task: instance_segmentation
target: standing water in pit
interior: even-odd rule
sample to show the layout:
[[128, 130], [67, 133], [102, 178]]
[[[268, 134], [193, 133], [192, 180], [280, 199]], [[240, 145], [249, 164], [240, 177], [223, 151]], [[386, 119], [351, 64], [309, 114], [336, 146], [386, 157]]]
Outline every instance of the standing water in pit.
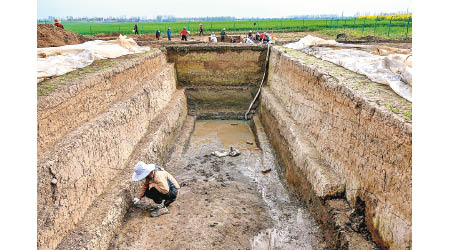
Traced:
[[[151, 210], [133, 207], [126, 216], [121, 230], [111, 242], [110, 249], [148, 249], [149, 245], [153, 249], [321, 249], [324, 245], [320, 229], [306, 209], [290, 198], [287, 191], [281, 183], [276, 170], [275, 158], [270, 148], [264, 147], [264, 152], [259, 148], [247, 122], [239, 121], [197, 121], [188, 145], [181, 154], [172, 155], [166, 167], [180, 183], [181, 187], [177, 200], [170, 206], [170, 213], [156, 218], [150, 217]], [[229, 151], [230, 147], [240, 150], [240, 155], [235, 157], [218, 157], [210, 154], [214, 151]], [[150, 203], [148, 199], [143, 199], [139, 202], [144, 206]], [[260, 171], [273, 169], [264, 174]]]

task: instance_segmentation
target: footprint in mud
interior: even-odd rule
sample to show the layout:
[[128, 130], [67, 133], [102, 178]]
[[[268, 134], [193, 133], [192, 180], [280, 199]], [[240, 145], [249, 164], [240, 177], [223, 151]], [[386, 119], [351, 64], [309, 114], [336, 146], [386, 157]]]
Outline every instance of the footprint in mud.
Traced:
[[219, 174], [216, 178], [216, 181], [219, 182], [224, 182], [225, 181], [222, 175]]
[[188, 164], [183, 168], [186, 170], [194, 169], [192, 168], [196, 165], [191, 163], [189, 164]]

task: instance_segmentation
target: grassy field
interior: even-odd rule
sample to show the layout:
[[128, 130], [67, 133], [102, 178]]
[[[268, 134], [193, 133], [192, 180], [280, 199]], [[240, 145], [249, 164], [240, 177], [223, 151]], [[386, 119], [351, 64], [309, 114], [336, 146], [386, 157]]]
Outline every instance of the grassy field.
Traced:
[[[297, 20], [274, 20], [252, 21], [226, 21], [202, 22], [205, 34], [212, 32], [218, 33], [225, 27], [228, 34], [237, 33], [245, 33], [250, 30], [257, 31], [266, 31], [271, 32], [278, 31], [287, 32], [310, 31], [319, 31], [327, 34], [348, 33], [357, 36], [373, 36], [391, 39], [402, 40], [412, 39], [412, 19], [406, 18], [401, 19], [397, 18], [375, 17], [361, 17], [350, 19], [337, 19]], [[118, 32], [124, 34], [131, 34], [135, 23], [101, 22], [61, 22], [67, 30], [86, 35], [94, 35], [102, 33], [109, 33]], [[159, 28], [164, 38], [167, 28], [171, 28], [173, 34], [179, 34], [184, 26], [193, 34], [198, 34], [200, 29], [199, 26], [200, 22], [146, 22], [138, 24], [140, 34], [154, 34]]]

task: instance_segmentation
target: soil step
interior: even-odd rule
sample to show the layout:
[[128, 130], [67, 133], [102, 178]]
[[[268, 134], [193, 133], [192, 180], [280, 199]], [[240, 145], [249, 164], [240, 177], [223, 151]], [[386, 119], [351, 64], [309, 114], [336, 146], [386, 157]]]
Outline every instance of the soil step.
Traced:
[[[262, 100], [264, 108], [272, 108], [271, 113], [279, 124], [280, 130], [289, 131], [286, 141], [290, 142], [288, 146], [290, 151], [295, 147], [302, 149], [301, 151], [296, 151], [293, 157], [297, 165], [299, 162], [307, 165], [302, 170], [302, 176], [307, 177], [296, 181], [305, 181], [309, 183], [296, 188], [300, 194], [299, 198], [305, 202], [309, 210], [322, 225], [322, 226], [329, 249], [379, 249], [377, 245], [372, 241], [366, 227], [363, 212], [352, 210], [347, 201], [342, 196], [344, 188], [340, 178], [320, 160], [318, 153], [314, 148], [302, 134], [302, 131], [297, 127], [293, 121], [289, 121], [289, 116], [283, 110], [273, 95], [267, 89], [263, 88], [262, 96]], [[257, 136], [259, 146], [263, 152], [270, 151], [271, 147], [270, 141], [264, 132], [264, 128], [259, 117], [253, 117], [253, 124], [252, 128]], [[294, 136], [298, 136], [298, 140], [293, 141]], [[265, 158], [271, 154], [264, 154]], [[300, 162], [298, 156], [303, 157]], [[291, 186], [296, 184], [287, 183]], [[268, 106], [265, 102], [269, 102]], [[287, 124], [291, 124], [290, 128]]]
[[272, 163], [267, 165], [276, 165], [277, 161], [278, 160], [274, 157], [275, 155], [274, 151], [272, 147], [269, 139], [264, 131], [264, 128], [260, 120], [260, 116], [253, 116], [251, 122], [250, 126], [256, 138], [256, 143], [261, 150], [263, 155], [263, 159], [264, 163]]
[[157, 91], [149, 91], [145, 88], [129, 98], [116, 103], [94, 118], [89, 120], [61, 139], [53, 150], [42, 154], [38, 160], [37, 170], [38, 174], [38, 247], [47, 247], [51, 249], [55, 248], [62, 238], [68, 234], [82, 218], [87, 209], [98, 196], [108, 188], [105, 184], [109, 183], [124, 167], [126, 162], [137, 144], [145, 134], [149, 124], [170, 102], [171, 98], [177, 97], [181, 100], [178, 112], [182, 111], [186, 112], [186, 98], [183, 90], [168, 93], [165, 101], [160, 98], [156, 101], [150, 102], [156, 96], [162, 95]]
[[[125, 169], [120, 172], [108, 185], [108, 189], [94, 201], [85, 214], [81, 222], [77, 224], [76, 229], [61, 241], [56, 249], [107, 249], [110, 241], [121, 225], [125, 214], [132, 204], [132, 198], [138, 191], [140, 184], [132, 181], [133, 165], [138, 161], [152, 162], [161, 165], [169, 150], [169, 146], [173, 144], [181, 129], [186, 117], [186, 99], [183, 90], [178, 90], [170, 102], [153, 121], [149, 124], [147, 132], [135, 148], [128, 160]], [[192, 122], [185, 125], [193, 127]]]
[[[105, 60], [105, 67], [95, 66], [89, 66], [84, 69], [80, 69], [62, 76], [59, 76], [49, 80], [43, 85], [56, 86], [58, 87], [46, 95], [38, 95], [38, 124], [39, 128], [38, 135], [38, 157], [47, 151], [51, 151], [53, 147], [67, 135], [88, 121], [93, 119], [107, 110], [116, 103], [128, 99], [137, 92], [141, 91], [143, 87], [151, 87], [149, 79], [156, 79], [161, 78], [161, 71], [166, 76], [173, 76], [174, 66], [165, 62], [165, 57], [158, 49], [151, 52], [120, 57], [114, 60]], [[45, 88], [40, 84], [38, 88]]]
[[305, 135], [305, 133], [300, 126], [293, 124], [296, 124], [268, 88], [263, 88], [262, 96], [262, 102], [265, 108], [270, 109], [270, 113], [274, 116], [279, 128], [283, 131], [280, 135], [284, 136], [288, 144], [287, 146], [292, 152], [294, 163], [306, 177], [313, 190], [314, 194], [319, 198], [332, 197], [339, 197], [343, 195], [345, 190], [345, 185], [341, 177], [336, 173], [321, 159], [320, 154]]
[[[189, 115], [196, 116], [198, 120], [244, 120], [245, 118], [245, 114], [248, 110], [236, 110], [226, 109], [222, 109], [220, 110], [189, 110]], [[250, 119], [254, 113], [255, 115], [255, 110], [251, 110], [248, 115]]]

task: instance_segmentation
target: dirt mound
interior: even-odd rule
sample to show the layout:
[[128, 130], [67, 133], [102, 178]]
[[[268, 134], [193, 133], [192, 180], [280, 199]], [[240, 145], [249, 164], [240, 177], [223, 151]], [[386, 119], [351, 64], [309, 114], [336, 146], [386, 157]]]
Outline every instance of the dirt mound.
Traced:
[[37, 24], [37, 48], [48, 47], [52, 47], [68, 45], [73, 44], [79, 44], [91, 40], [93, 40], [85, 36], [69, 31], [62, 29], [57, 27], [52, 24]]

